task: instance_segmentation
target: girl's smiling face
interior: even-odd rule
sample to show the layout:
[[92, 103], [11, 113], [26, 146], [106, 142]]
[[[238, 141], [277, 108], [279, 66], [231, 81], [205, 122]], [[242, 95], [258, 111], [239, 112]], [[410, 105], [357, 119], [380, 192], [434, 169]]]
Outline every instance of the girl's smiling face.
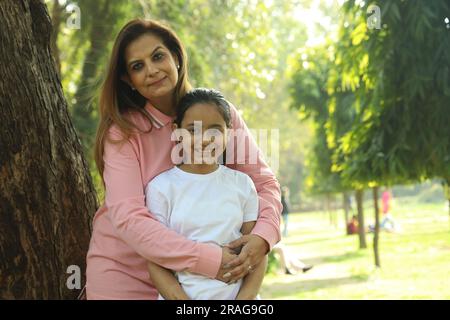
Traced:
[[149, 100], [171, 96], [173, 93], [178, 81], [178, 62], [176, 56], [167, 48], [159, 37], [150, 33], [146, 33], [135, 40], [128, 45], [125, 51], [125, 60], [127, 71], [127, 75], [122, 76], [122, 80], [128, 83], [131, 87], [136, 89], [140, 94]]
[[190, 135], [190, 141], [183, 141], [183, 150], [190, 149], [191, 159], [191, 163], [199, 164], [198, 161], [202, 164], [210, 164], [217, 163], [217, 159], [223, 152], [226, 146], [228, 133], [226, 123], [223, 116], [215, 105], [211, 103], [196, 103], [187, 110], [181, 123], [181, 129], [185, 129]]

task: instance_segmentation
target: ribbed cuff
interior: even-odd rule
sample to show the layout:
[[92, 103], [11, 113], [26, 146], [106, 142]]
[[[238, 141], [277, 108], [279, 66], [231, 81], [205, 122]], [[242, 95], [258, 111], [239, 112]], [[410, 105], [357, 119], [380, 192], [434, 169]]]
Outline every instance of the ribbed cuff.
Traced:
[[280, 233], [279, 229], [276, 228], [272, 225], [261, 221], [256, 224], [251, 233], [259, 236], [265, 240], [269, 245], [269, 251], [271, 251], [274, 245], [275, 246], [280, 240]]

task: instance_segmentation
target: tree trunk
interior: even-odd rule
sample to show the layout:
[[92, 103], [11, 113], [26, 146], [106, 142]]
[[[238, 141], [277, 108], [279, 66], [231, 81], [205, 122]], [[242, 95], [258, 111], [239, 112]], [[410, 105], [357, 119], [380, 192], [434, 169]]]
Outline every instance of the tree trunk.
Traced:
[[[111, 36], [111, 29], [117, 19], [116, 6], [112, 1], [105, 1], [100, 3], [98, 2], [94, 5], [91, 12], [93, 22], [90, 27], [89, 40], [90, 45], [84, 57], [81, 76], [77, 85], [77, 89], [74, 97], [75, 101], [72, 114], [77, 132], [81, 139], [82, 144], [86, 153], [93, 148], [97, 120], [93, 114], [93, 98], [98, 82], [98, 73], [100, 69], [101, 61], [104, 54], [107, 50], [108, 41]], [[86, 9], [82, 6], [81, 10]], [[97, 17], [103, 17], [98, 20]]]
[[348, 196], [349, 198], [348, 192], [343, 192], [343, 201], [344, 219], [345, 223], [344, 226], [346, 230], [346, 234], [348, 235], [349, 233], [349, 229], [348, 231], [347, 225], [349, 222], [349, 205]]
[[379, 253], [379, 237], [380, 227], [379, 216], [378, 195], [378, 187], [374, 187], [373, 190], [374, 212], [375, 210], [375, 226], [373, 242], [373, 246], [375, 262], [375, 266], [379, 268], [381, 267]]
[[334, 227], [337, 228], [338, 226], [337, 206], [337, 203], [335, 195], [333, 194], [331, 198], [331, 202], [332, 218]]
[[444, 188], [444, 197], [447, 199], [448, 203], [448, 209], [449, 219], [450, 217], [450, 178], [446, 178], [448, 179], [444, 179], [442, 183], [442, 187]]
[[45, 4], [39, 0], [1, 0], [0, 5], [0, 20], [2, 24], [0, 31], [0, 73], [2, 77], [0, 84], [0, 120], [1, 124], [0, 149], [0, 299], [74, 299], [79, 293], [75, 280], [75, 288], [68, 285], [72, 272], [68, 273], [68, 266], [78, 266], [81, 270], [81, 285], [84, 284], [85, 258], [89, 243], [91, 214], [95, 212], [98, 206], [95, 192], [86, 162], [83, 157], [81, 145], [70, 120], [59, 77], [50, 50], [51, 22]]
[[333, 220], [331, 208], [331, 197], [329, 193], [327, 193], [326, 196], [327, 211], [329, 219], [329, 224], [331, 225], [333, 224]]
[[50, 42], [52, 54], [54, 58], [56, 64], [57, 70], [59, 75], [61, 75], [61, 68], [60, 53], [59, 49], [57, 45], [57, 41], [58, 35], [60, 31], [60, 26], [63, 19], [64, 12], [65, 6], [60, 5], [58, 0], [54, 0], [52, 6], [52, 12], [51, 16], [52, 20], [52, 33]]
[[449, 217], [450, 219], [450, 178], [446, 179], [443, 182], [444, 195], [448, 202]]
[[368, 248], [367, 247], [365, 232], [364, 220], [363, 207], [363, 190], [361, 189], [355, 191], [355, 199], [357, 204], [358, 224], [359, 244], [360, 249]]

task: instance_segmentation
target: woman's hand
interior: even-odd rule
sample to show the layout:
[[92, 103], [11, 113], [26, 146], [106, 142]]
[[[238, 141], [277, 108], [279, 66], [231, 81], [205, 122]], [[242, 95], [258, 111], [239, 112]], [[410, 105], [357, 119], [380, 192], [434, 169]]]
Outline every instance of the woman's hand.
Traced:
[[230, 276], [226, 277], [223, 276], [228, 273], [231, 269], [229, 268], [231, 267], [224, 268], [224, 266], [228, 264], [236, 258], [237, 256], [233, 250], [228, 247], [222, 247], [222, 258], [221, 267], [219, 270], [217, 276], [216, 274], [216, 279], [221, 281], [227, 283], [230, 281]]
[[243, 246], [239, 255], [227, 264], [223, 266], [224, 270], [230, 270], [222, 276], [229, 281], [226, 282], [234, 282], [246, 276], [248, 272], [252, 272], [252, 269], [262, 261], [264, 257], [268, 252], [270, 247], [264, 239], [254, 234], [246, 235], [228, 244], [228, 248], [235, 250]]

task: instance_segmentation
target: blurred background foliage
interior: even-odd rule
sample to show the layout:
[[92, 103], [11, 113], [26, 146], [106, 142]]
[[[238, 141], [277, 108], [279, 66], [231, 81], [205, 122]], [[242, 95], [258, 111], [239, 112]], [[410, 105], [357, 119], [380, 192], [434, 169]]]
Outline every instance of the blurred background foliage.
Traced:
[[[101, 180], [96, 171], [92, 152], [97, 120], [98, 89], [104, 74], [114, 38], [123, 25], [132, 18], [142, 17], [166, 21], [178, 34], [187, 48], [192, 85], [219, 89], [239, 110], [251, 129], [279, 129], [279, 159], [277, 175], [281, 184], [290, 187], [291, 202], [295, 211], [329, 207], [338, 194], [380, 186], [395, 186], [396, 196], [411, 193], [439, 201], [449, 200], [442, 187], [450, 184], [450, 4], [447, 0], [425, 1], [402, 0], [398, 1], [312, 0], [273, 1], [239, 0], [178, 0], [164, 1], [148, 0], [130, 1], [46, 0], [54, 27], [52, 47], [71, 114], [89, 162], [100, 200], [103, 196]], [[72, 29], [67, 21], [74, 18], [73, 3], [80, 9], [81, 29]], [[339, 200], [334, 200], [335, 207], [343, 203]], [[271, 158], [269, 145], [267, 159]], [[426, 182], [426, 187], [417, 184]]]

